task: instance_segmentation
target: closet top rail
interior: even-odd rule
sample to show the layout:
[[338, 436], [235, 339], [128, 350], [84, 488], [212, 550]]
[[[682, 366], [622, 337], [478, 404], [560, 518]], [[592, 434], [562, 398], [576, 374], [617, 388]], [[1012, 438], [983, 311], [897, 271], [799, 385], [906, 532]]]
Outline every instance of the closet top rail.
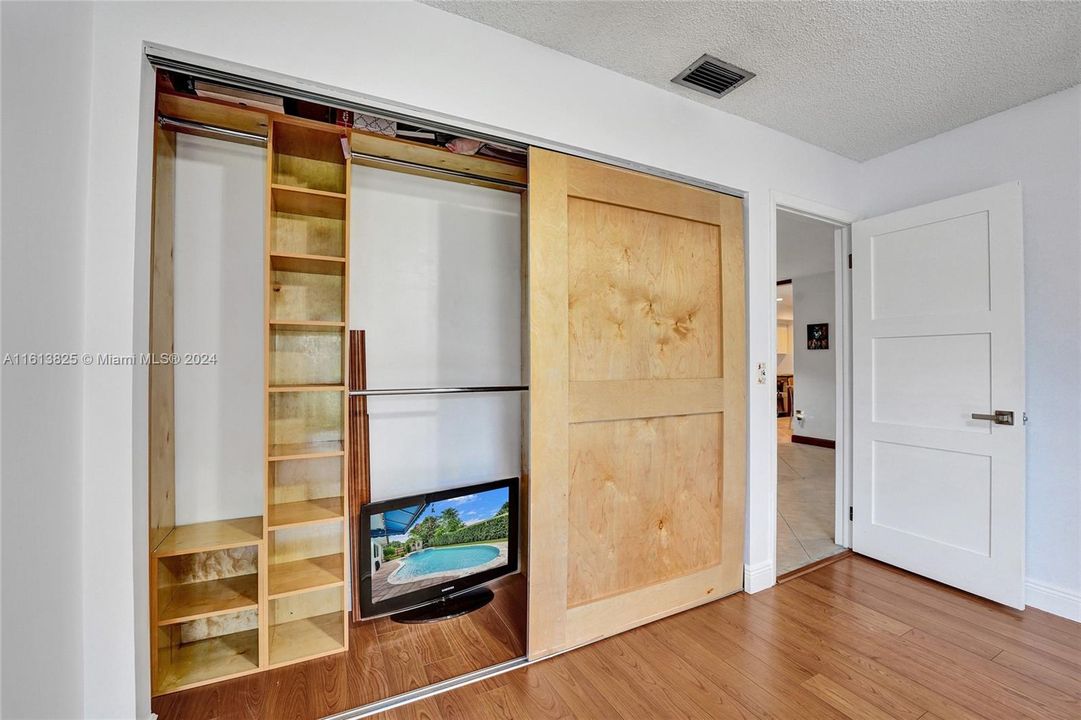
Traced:
[[530, 390], [528, 385], [520, 385], [518, 386], [473, 386], [429, 388], [405, 388], [371, 389], [353, 390], [349, 392], [350, 396], [370, 397], [375, 396], [394, 396], [417, 395], [478, 393], [523, 392]]
[[[353, 162], [376, 168], [395, 170], [520, 193], [527, 188], [525, 167], [474, 156], [458, 155], [436, 147], [371, 135], [348, 129], [353, 139], [351, 153]], [[162, 127], [198, 135], [215, 137], [260, 146], [267, 145], [266, 124], [270, 116], [247, 110], [232, 113], [217, 103], [204, 103], [198, 100], [163, 94], [157, 120]], [[202, 120], [220, 116], [226, 120], [234, 119], [234, 114], [239, 116], [239, 122], [227, 122], [231, 127]]]

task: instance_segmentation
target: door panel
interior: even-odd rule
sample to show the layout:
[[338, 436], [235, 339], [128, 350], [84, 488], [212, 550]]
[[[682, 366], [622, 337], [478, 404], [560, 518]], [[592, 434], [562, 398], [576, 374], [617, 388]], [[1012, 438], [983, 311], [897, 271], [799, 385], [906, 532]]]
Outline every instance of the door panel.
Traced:
[[746, 389], [742, 204], [735, 198], [547, 151], [531, 150], [529, 207], [531, 431], [529, 657], [534, 658], [607, 636], [740, 589], [742, 581]]
[[[1020, 187], [1006, 185], [855, 223], [853, 227], [853, 269], [854, 493], [853, 550], [1011, 606], [1023, 607], [1025, 479], [1023, 277]], [[971, 417], [999, 410], [1014, 411], [1014, 425], [1002, 425]]]

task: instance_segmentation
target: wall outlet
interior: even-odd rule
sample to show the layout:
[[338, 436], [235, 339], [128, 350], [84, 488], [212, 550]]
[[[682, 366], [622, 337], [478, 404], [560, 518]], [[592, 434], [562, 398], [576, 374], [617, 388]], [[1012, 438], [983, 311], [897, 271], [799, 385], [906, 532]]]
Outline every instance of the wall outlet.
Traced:
[[756, 371], [756, 378], [757, 384], [767, 384], [768, 369], [766, 363], [761, 362], [757, 364]]

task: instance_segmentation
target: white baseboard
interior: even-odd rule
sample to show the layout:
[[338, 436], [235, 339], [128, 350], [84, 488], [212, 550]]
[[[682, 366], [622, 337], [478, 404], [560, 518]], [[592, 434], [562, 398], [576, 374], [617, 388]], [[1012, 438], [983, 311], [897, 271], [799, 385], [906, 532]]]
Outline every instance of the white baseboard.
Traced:
[[776, 575], [773, 562], [768, 560], [754, 565], [745, 565], [744, 582], [744, 591], [748, 593], [756, 593], [771, 587], [776, 584]]
[[1081, 622], [1081, 594], [1058, 587], [1031, 580], [1027, 580], [1025, 584], [1026, 605], [1033, 607], [1076, 622]]

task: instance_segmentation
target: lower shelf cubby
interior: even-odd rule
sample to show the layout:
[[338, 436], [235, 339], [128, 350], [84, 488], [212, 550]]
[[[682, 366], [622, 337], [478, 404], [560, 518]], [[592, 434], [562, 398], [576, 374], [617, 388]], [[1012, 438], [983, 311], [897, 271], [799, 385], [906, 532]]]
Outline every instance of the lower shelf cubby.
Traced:
[[287, 664], [344, 651], [347, 647], [346, 640], [346, 617], [344, 609], [344, 595], [342, 587], [331, 587], [270, 600], [269, 654], [271, 666]]
[[258, 614], [256, 609], [158, 627], [156, 695], [164, 694], [254, 672], [259, 669], [259, 643]]

